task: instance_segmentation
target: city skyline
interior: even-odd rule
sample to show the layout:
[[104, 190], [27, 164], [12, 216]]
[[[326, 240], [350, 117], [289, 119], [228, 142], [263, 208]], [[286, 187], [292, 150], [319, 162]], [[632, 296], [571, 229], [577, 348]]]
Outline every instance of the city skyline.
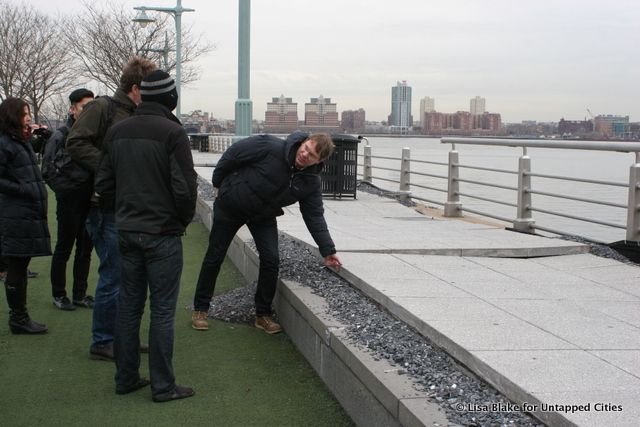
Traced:
[[[587, 107], [595, 114], [629, 115], [632, 121], [640, 121], [640, 87], [637, 83], [640, 61], [634, 53], [640, 19], [640, 3], [628, 0], [607, 4], [590, 0], [541, 1], [524, 3], [500, 0], [479, 3], [468, 0], [449, 2], [426, 2], [422, 0], [399, 0], [391, 5], [366, 2], [362, 0], [313, 2], [281, 0], [275, 2], [254, 1], [251, 5], [251, 97], [254, 102], [253, 117], [264, 117], [267, 101], [281, 93], [298, 100], [305, 100], [316, 94], [323, 94], [339, 104], [341, 110], [366, 109], [369, 121], [386, 121], [390, 111], [389, 85], [405, 79], [413, 89], [412, 109], [419, 112], [419, 100], [427, 96], [437, 99], [439, 111], [467, 110], [468, 100], [477, 94], [490, 102], [489, 110], [501, 112], [504, 122], [537, 121], [579, 120], [588, 116]], [[189, 25], [216, 45], [216, 49], [197, 62], [202, 71], [200, 81], [183, 87], [183, 111], [202, 109], [219, 118], [232, 119], [237, 92], [237, 35], [238, 3], [183, 0], [183, 6], [197, 10], [183, 16], [183, 25]], [[30, 5], [49, 14], [80, 9], [80, 0], [29, 0]], [[125, 6], [175, 6], [175, 0], [113, 0]]]

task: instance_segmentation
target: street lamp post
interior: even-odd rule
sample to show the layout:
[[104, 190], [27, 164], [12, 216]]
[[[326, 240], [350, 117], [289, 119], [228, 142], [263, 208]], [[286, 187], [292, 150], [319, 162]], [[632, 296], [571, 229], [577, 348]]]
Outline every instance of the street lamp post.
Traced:
[[154, 7], [146, 6], [134, 7], [134, 9], [139, 11], [139, 13], [132, 21], [137, 22], [144, 27], [149, 23], [155, 21], [155, 19], [149, 17], [146, 13], [147, 10], [167, 13], [173, 16], [175, 22], [176, 32], [176, 87], [178, 94], [178, 103], [176, 109], [176, 116], [180, 119], [181, 111], [181, 71], [182, 67], [181, 62], [181, 17], [183, 12], [192, 12], [196, 9], [183, 8], [181, 4], [181, 0], [177, 0], [177, 3], [175, 7]]

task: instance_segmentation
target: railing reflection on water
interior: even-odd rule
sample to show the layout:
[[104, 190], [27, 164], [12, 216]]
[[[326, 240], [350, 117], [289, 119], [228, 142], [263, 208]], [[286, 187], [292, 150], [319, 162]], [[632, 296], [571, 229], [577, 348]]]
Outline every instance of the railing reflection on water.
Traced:
[[[628, 241], [640, 241], [640, 144], [628, 142], [572, 141], [471, 138], [442, 138], [440, 142], [451, 145], [447, 162], [441, 162], [411, 159], [409, 149], [403, 149], [401, 157], [373, 156], [371, 145], [364, 145], [363, 163], [358, 165], [363, 173], [359, 173], [363, 181], [373, 183], [375, 179], [398, 184], [397, 191], [401, 198], [409, 198], [444, 206], [445, 216], [461, 216], [463, 211], [485, 216], [509, 223], [518, 231], [531, 232], [539, 230], [557, 234], [571, 234], [564, 230], [560, 230], [537, 224], [533, 216], [533, 212], [625, 230]], [[611, 151], [635, 153], [635, 163], [630, 165], [629, 182], [619, 182], [572, 177], [552, 174], [532, 173], [531, 168], [532, 159], [527, 152], [527, 148], [546, 148], [576, 150]], [[522, 154], [518, 159], [518, 170], [501, 169], [460, 163], [460, 154], [456, 149], [456, 144], [487, 146], [522, 147]], [[531, 199], [532, 194], [558, 199], [564, 203], [571, 201], [611, 207], [626, 210], [627, 223], [622, 224], [534, 206]], [[531, 177], [546, 180], [572, 182], [601, 186], [608, 188], [626, 188], [628, 195], [627, 204], [592, 198], [559, 193], [532, 187]], [[461, 196], [467, 198], [515, 208], [517, 213], [514, 218], [485, 211], [463, 206], [460, 200]], [[511, 191], [517, 194], [509, 201], [499, 200], [468, 189], [475, 185]], [[464, 179], [460, 177], [460, 169], [468, 169], [492, 173], [494, 182]], [[411, 178], [418, 176], [432, 178], [448, 183], [442, 188], [412, 182]], [[433, 165], [447, 169], [446, 174], [431, 173], [431, 171], [413, 171], [411, 165]], [[410, 190], [414, 187], [444, 194], [441, 200], [431, 198], [421, 197]], [[384, 160], [387, 165], [391, 161], [399, 161], [399, 168], [379, 167], [372, 165], [375, 159]], [[394, 179], [374, 174], [379, 170], [399, 173], [399, 179]], [[510, 180], [506, 176], [513, 180], [517, 179], [517, 186], [506, 185], [504, 181]]]

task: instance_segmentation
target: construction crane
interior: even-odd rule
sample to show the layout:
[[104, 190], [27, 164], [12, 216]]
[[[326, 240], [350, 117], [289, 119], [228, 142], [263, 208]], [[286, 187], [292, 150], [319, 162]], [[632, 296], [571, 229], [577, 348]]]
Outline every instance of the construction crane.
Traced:
[[596, 130], [595, 118], [591, 112], [589, 108], [586, 108], [586, 110], [590, 116], [592, 121], [592, 132], [595, 132]]

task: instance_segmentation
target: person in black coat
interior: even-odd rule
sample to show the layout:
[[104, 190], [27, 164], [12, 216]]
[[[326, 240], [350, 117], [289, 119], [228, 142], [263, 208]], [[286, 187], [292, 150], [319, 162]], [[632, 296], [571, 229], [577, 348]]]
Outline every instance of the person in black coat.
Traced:
[[255, 301], [256, 318], [255, 326], [270, 334], [281, 332], [281, 327], [272, 317], [271, 306], [276, 290], [279, 265], [277, 222], [276, 217], [284, 214], [282, 208], [299, 202], [301, 213], [307, 227], [318, 247], [326, 266], [339, 268], [341, 264], [324, 218], [320, 173], [324, 162], [332, 153], [335, 147], [329, 135], [297, 132], [289, 136], [286, 141], [271, 135], [257, 135], [237, 142], [227, 149], [218, 162], [212, 177], [213, 186], [219, 189], [214, 206], [213, 221], [208, 248], [201, 267], [194, 299], [194, 310], [192, 314], [192, 327], [197, 330], [208, 330], [207, 315], [220, 267], [233, 238], [239, 228], [246, 224], [254, 239], [260, 258], [259, 275]]
[[12, 333], [34, 334], [47, 332], [47, 327], [30, 319], [26, 306], [28, 265], [32, 257], [51, 255], [50, 238], [47, 221], [47, 191], [32, 147], [29, 143], [31, 114], [29, 106], [24, 100], [17, 98], [7, 98], [0, 106], [0, 207], [0, 240], [1, 252], [7, 261], [8, 267], [5, 282], [6, 297], [10, 310], [9, 326]]
[[[158, 403], [193, 396], [195, 392], [192, 388], [176, 384], [173, 367], [174, 325], [183, 261], [181, 236], [193, 218], [197, 199], [197, 180], [187, 135], [179, 120], [170, 112], [176, 107], [178, 98], [175, 82], [168, 73], [157, 69], [143, 78], [140, 87], [141, 103], [132, 117], [123, 120], [111, 127], [105, 136], [102, 156], [96, 173], [95, 190], [102, 202], [114, 203], [121, 268], [120, 286], [114, 336], [114, 353], [116, 365], [116, 394], [127, 394], [151, 384], [152, 399]], [[148, 292], [150, 303], [149, 350], [150, 381], [140, 376], [140, 327]]]

